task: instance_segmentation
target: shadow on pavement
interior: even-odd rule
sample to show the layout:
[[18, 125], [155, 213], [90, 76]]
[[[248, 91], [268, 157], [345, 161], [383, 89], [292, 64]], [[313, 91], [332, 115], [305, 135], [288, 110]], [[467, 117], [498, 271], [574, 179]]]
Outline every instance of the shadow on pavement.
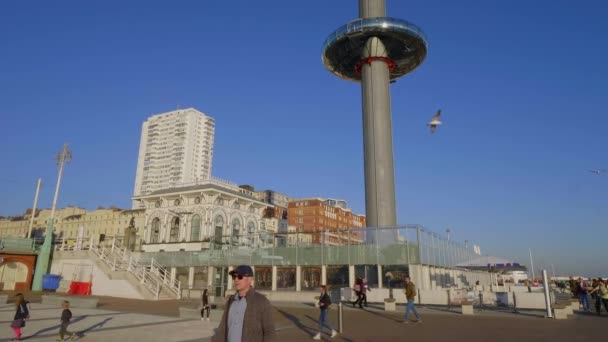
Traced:
[[385, 319], [391, 320], [398, 323], [400, 323], [403, 321], [400, 319], [398, 319], [393, 316], [388, 315], [375, 312], [371, 310], [363, 309], [364, 312], [368, 313], [381, 317]]
[[287, 312], [277, 308], [276, 310], [280, 313], [286, 318], [295, 324], [297, 328], [304, 332], [312, 337], [316, 332], [315, 330], [305, 325], [294, 315], [287, 313]]
[[113, 319], [113, 317], [109, 317], [104, 320], [85, 329], [74, 333], [79, 336], [85, 336], [85, 333], [89, 332], [97, 328], [102, 327], [109, 321]]
[[[61, 324], [58, 324], [47, 328], [41, 329], [36, 332], [35, 333], [22, 338], [22, 340], [37, 337], [37, 336], [45, 333], [50, 331], [57, 330], [61, 327]], [[78, 322], [87, 318], [87, 314], [82, 316], [77, 317], [71, 321], [71, 324]]]

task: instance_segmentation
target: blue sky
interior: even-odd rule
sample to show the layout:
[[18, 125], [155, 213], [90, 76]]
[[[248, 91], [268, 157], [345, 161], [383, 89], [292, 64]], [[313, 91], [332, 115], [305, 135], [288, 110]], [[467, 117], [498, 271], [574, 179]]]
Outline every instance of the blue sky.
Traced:
[[[127, 1], [81, 2], [10, 1], [0, 3], [0, 153], [0, 215], [17, 215], [32, 204], [37, 177], [44, 178], [39, 206], [50, 208], [57, 170], [52, 161], [64, 142], [69, 142], [75, 158], [66, 170], [58, 205], [73, 204], [93, 209], [99, 205], [128, 207], [133, 189], [141, 123], [150, 114], [193, 106], [217, 120], [213, 175], [262, 189], [273, 189], [295, 197], [314, 196], [345, 198], [356, 212], [364, 213], [360, 85], [335, 78], [320, 62], [321, 45], [329, 33], [358, 15], [356, 1], [318, 1]], [[586, 171], [591, 168], [608, 168], [606, 100], [608, 7], [603, 1], [386, 1], [389, 16], [407, 19], [423, 28], [431, 47], [423, 66], [391, 86], [398, 216], [399, 223], [418, 223], [440, 232], [451, 227], [453, 239], [476, 241], [483, 251], [527, 263], [527, 248], [533, 248], [537, 267], [554, 265], [558, 273], [608, 274], [605, 252], [605, 235], [608, 218], [608, 175], [596, 176]], [[444, 126], [432, 136], [424, 125], [438, 108], [443, 109]]]

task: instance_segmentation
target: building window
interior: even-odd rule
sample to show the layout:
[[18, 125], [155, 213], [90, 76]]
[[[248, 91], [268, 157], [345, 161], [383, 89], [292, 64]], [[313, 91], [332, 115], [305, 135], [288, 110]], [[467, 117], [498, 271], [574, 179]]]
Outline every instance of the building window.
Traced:
[[349, 287], [349, 282], [348, 265], [330, 265], [332, 266], [327, 266], [326, 271], [327, 284], [337, 288], [340, 287]]
[[160, 220], [159, 218], [155, 218], [152, 222], [151, 232], [150, 243], [158, 243], [160, 230]]
[[301, 291], [317, 291], [321, 283], [321, 267], [301, 267]]
[[231, 225], [232, 231], [232, 244], [234, 245], [238, 245], [239, 243], [239, 238], [241, 226], [241, 224], [238, 218], [234, 218], [232, 221]]
[[200, 204], [201, 203], [201, 199], [200, 197], [196, 197], [194, 200], [195, 205], [196, 204]]
[[155, 207], [158, 208], [161, 206], [161, 201], [160, 200], [155, 202]]
[[256, 228], [256, 226], [254, 222], [253, 221], [249, 221], [247, 224], [248, 240], [248, 244], [251, 246], [255, 245], [257, 238], [255, 234]]
[[270, 290], [272, 287], [272, 267], [256, 266], [255, 272], [255, 285], [256, 289], [265, 289]]
[[235, 201], [232, 207], [233, 209], [237, 209], [238, 211], [240, 208], [240, 203], [236, 202]]
[[215, 244], [216, 244], [215, 248], [221, 248], [223, 235], [224, 221], [223, 217], [218, 215], [214, 220], [215, 224], [215, 230], [214, 234], [215, 240]]
[[191, 235], [190, 240], [193, 241], [199, 241], [200, 239], [200, 231], [201, 217], [198, 215], [194, 215], [192, 218], [191, 231]]
[[255, 208], [252, 206], [249, 207], [249, 212], [251, 213], [255, 213]]
[[170, 231], [170, 242], [178, 242], [179, 236], [179, 227], [180, 221], [179, 217], [175, 217], [172, 221]]
[[277, 270], [277, 288], [282, 289], [295, 290], [296, 284], [296, 267], [278, 267]]
[[248, 232], [250, 234], [256, 233], [255, 232], [255, 223], [251, 221], [250, 221], [247, 226]]
[[176, 199], [174, 202], [174, 206], [179, 206], [181, 203], [180, 199]]
[[220, 197], [219, 197], [215, 200], [215, 204], [220, 206], [224, 205], [224, 200]]

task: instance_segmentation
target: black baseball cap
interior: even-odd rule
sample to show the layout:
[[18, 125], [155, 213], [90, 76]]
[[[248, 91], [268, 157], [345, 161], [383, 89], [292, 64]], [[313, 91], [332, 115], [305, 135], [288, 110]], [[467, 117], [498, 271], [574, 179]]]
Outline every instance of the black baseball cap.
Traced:
[[240, 275], [244, 277], [252, 277], [253, 275], [253, 271], [251, 267], [246, 265], [240, 265], [235, 269], [229, 272], [229, 275]]

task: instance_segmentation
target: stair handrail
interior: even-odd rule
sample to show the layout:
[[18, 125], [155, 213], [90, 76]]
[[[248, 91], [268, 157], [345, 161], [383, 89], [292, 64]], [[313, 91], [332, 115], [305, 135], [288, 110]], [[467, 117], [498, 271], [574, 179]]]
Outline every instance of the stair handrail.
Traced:
[[177, 296], [178, 299], [181, 298], [181, 285], [179, 279], [172, 279], [167, 269], [161, 265], [152, 257], [150, 260], [150, 272], [159, 278], [159, 279], [173, 294]]
[[108, 247], [108, 243], [96, 242], [92, 238], [89, 248], [108, 266], [114, 271], [126, 271], [132, 274], [149, 290], [159, 299], [163, 287], [179, 299], [181, 296], [181, 282], [177, 279], [171, 279], [170, 272], [151, 257], [150, 261], [143, 262], [118, 241], [114, 238]]

